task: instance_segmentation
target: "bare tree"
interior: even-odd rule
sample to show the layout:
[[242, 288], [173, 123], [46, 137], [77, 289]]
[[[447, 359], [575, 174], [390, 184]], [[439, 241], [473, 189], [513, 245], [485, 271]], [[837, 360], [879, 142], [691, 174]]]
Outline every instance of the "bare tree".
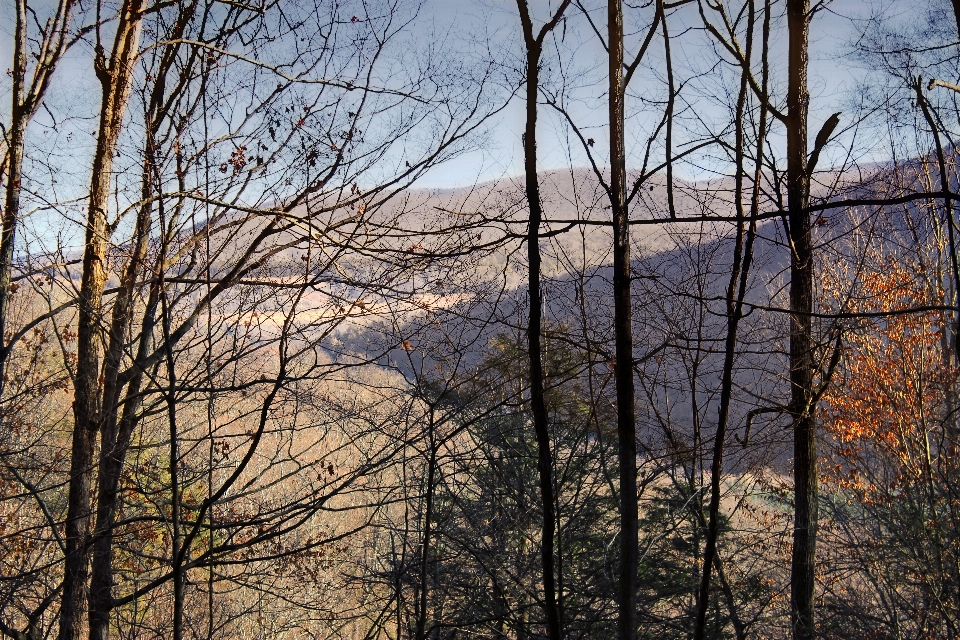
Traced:
[[[264, 544], [306, 520], [290, 505], [266, 534], [240, 544], [214, 544], [208, 516], [249, 469], [277, 401], [295, 381], [318, 379], [326, 363], [295, 370], [338, 326], [376, 306], [371, 296], [408, 304], [398, 288], [407, 278], [410, 251], [400, 243], [423, 238], [422, 224], [402, 221], [404, 210], [386, 212], [398, 195], [436, 163], [462, 150], [496, 106], [485, 98], [491, 70], [450, 61], [441, 73], [429, 58], [409, 76], [376, 80], [381, 62], [407, 25], [396, 4], [366, 14], [361, 6], [300, 14], [290, 23], [275, 3], [258, 9], [194, 2], [174, 6], [126, 1], [110, 24], [111, 46], [96, 32], [93, 63], [103, 93], [85, 224], [85, 241], [77, 302], [77, 366], [74, 372], [74, 419], [62, 586], [56, 590], [60, 603], [60, 638], [76, 638], [82, 633], [89, 599], [89, 637], [108, 638], [113, 611], [172, 581], [174, 588], [174, 638], [182, 635], [186, 573], [242, 548]], [[183, 388], [212, 390], [214, 377], [199, 381], [181, 373], [187, 353], [197, 353], [191, 337], [201, 327], [211, 328], [210, 314], [235, 314], [228, 326], [242, 326], [243, 299], [289, 269], [288, 253], [299, 250], [309, 255], [302, 282], [277, 286], [288, 308], [274, 296], [260, 300], [284, 315], [276, 334], [264, 333], [262, 346], [244, 345], [232, 361], [275, 344], [274, 379], [253, 378], [236, 385], [266, 389], [245, 454], [236, 468], [198, 504], [182, 497], [181, 404], [194, 393]], [[115, 595], [115, 539], [130, 523], [118, 518], [129, 451], [138, 431], [161, 406], [167, 407], [171, 509], [171, 568], [124, 595]], [[138, 196], [129, 198], [115, 168], [134, 123], [143, 130]], [[383, 464], [389, 450], [344, 476], [324, 500], [296, 498], [305, 512], [314, 513], [356, 479]], [[221, 93], [227, 77], [250, 103], [247, 113], [233, 119]], [[302, 328], [300, 318], [318, 311], [305, 302], [329, 284], [315, 331]], [[312, 19], [321, 27], [290, 58], [269, 60], [308, 29]], [[376, 287], [348, 270], [368, 268], [380, 261]], [[129, 110], [130, 95], [142, 82], [143, 116]], [[475, 225], [443, 224], [450, 238], [465, 236]], [[128, 211], [136, 217], [128, 240], [116, 242]], [[208, 553], [192, 559], [195, 540], [211, 537]], [[338, 43], [337, 30], [361, 31], [351, 45]], [[301, 153], [305, 162], [287, 165], [283, 159]], [[116, 275], [120, 286], [107, 290], [107, 281]], [[223, 162], [210, 168], [211, 156], [223, 155]], [[88, 592], [89, 551], [93, 561]], [[253, 73], [232, 73], [242, 66]]]
[[[717, 423], [711, 466], [709, 516], [707, 527], [702, 574], [697, 600], [697, 610], [693, 636], [699, 640], [705, 637], [707, 611], [710, 601], [711, 578], [714, 564], [722, 580], [722, 565], [717, 550], [724, 450], [734, 391], [735, 360], [737, 353], [738, 333], [744, 314], [744, 306], [757, 231], [757, 217], [760, 207], [760, 189], [767, 129], [767, 106], [761, 102], [754, 149], [755, 165], [750, 181], [749, 215], [745, 203], [747, 142], [745, 118], [749, 95], [748, 77], [753, 55], [756, 12], [755, 4], [750, 1], [746, 27], [747, 34], [744, 55], [747, 64], [741, 72], [735, 114], [734, 165], [734, 203], [737, 220], [733, 261], [725, 298], [726, 330]], [[761, 91], [766, 92], [768, 75], [767, 61], [770, 26], [770, 8], [767, 2], [763, 12], [761, 55]], [[738, 638], [745, 638], [745, 628], [733, 609], [732, 597], [728, 594], [732, 620]], [[724, 581], [726, 591], [730, 590], [729, 584]]]
[[[106, 253], [108, 244], [107, 221], [113, 162], [129, 99], [145, 9], [146, 0], [131, 0], [121, 6], [109, 62], [98, 36], [95, 61], [96, 72], [101, 84], [102, 98], [97, 143], [92, 170], [79, 305], [77, 355], [77, 373], [75, 377], [74, 421], [68, 510], [65, 529], [66, 551], [63, 588], [60, 606], [60, 640], [71, 640], [80, 636], [87, 579], [87, 538], [91, 514], [88, 502], [91, 491], [95, 447], [101, 409], [99, 329], [103, 292], [107, 280]], [[92, 618], [91, 633], [98, 622], [98, 618]]]
[[[10, 122], [3, 127], [2, 156], [0, 163], [0, 173], [5, 183], [2, 238], [0, 242], [0, 343], [0, 385], [2, 385], [4, 363], [13, 345], [5, 341], [11, 281], [15, 252], [17, 228], [20, 220], [25, 142], [28, 126], [42, 105], [57, 68], [68, 49], [93, 27], [87, 26], [70, 33], [75, 10], [75, 0], [64, 0], [56, 4], [53, 13], [44, 24], [40, 24], [35, 10], [24, 0], [15, 2], [15, 14], [13, 58], [10, 71], [11, 83], [11, 95]], [[36, 36], [31, 28], [30, 21], [36, 21]], [[32, 67], [32, 75], [28, 83], [27, 74]], [[31, 43], [36, 43], [36, 50], [32, 50]]]
[[553, 640], [562, 638], [562, 624], [557, 603], [555, 557], [556, 500], [548, 416], [544, 398], [544, 378], [541, 343], [543, 306], [541, 284], [540, 231], [543, 217], [538, 174], [537, 133], [538, 102], [540, 90], [540, 68], [545, 39], [563, 18], [570, 1], [564, 0], [536, 33], [526, 0], [518, 0], [525, 50], [526, 123], [523, 136], [525, 185], [529, 214], [529, 222], [527, 239], [529, 315], [527, 331], [530, 377], [531, 407], [538, 450], [538, 464], [541, 501], [543, 513], [541, 543], [543, 594], [548, 636]]

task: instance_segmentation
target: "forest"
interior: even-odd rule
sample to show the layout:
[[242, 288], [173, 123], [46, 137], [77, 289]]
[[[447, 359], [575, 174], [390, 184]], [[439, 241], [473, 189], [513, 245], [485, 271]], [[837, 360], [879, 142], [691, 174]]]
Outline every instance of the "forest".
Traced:
[[960, 638], [960, 174], [960, 0], [4, 0], [0, 10], [0, 445], [0, 636], [14, 640], [144, 639], [513, 640], [827, 638], [860, 640]]

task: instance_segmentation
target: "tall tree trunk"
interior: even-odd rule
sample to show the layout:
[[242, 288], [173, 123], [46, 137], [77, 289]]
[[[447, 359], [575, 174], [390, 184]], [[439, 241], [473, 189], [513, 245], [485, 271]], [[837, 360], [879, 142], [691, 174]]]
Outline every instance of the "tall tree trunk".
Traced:
[[[140, 208], [136, 225], [133, 256], [127, 266], [114, 304], [108, 346], [104, 359], [105, 382], [103, 395], [104, 409], [100, 427], [101, 447], [100, 451], [95, 532], [92, 548], [91, 583], [89, 602], [90, 638], [105, 639], [109, 636], [109, 615], [112, 607], [111, 590], [113, 579], [113, 544], [112, 531], [115, 519], [120, 479], [133, 428], [137, 422], [142, 378], [142, 371], [136, 370], [127, 388], [123, 419], [118, 421], [119, 393], [118, 375], [129, 322], [132, 311], [136, 280], [146, 256], [153, 206], [146, 201]], [[153, 285], [141, 331], [139, 357], [146, 357], [151, 344], [158, 285]], [[151, 163], [148, 155], [143, 174], [143, 192], [144, 200], [150, 197]]]
[[4, 386], [3, 379], [6, 361], [11, 345], [7, 344], [6, 333], [15, 239], [19, 217], [25, 130], [26, 120], [21, 113], [21, 109], [17, 103], [17, 86], [15, 81], [12, 124], [8, 133], [9, 145], [7, 153], [7, 181], [2, 224], [2, 237], [0, 237], [0, 391]]
[[637, 452], [633, 366], [632, 304], [631, 295], [631, 257], [626, 190], [626, 164], [624, 134], [623, 17], [621, 0], [611, 0], [608, 5], [609, 80], [610, 158], [611, 171], [610, 194], [612, 212], [614, 251], [613, 262], [615, 365], [619, 454], [620, 524], [620, 543], [618, 640], [634, 640], [637, 627], [636, 597], [638, 585], [639, 542], [638, 533]]
[[553, 467], [549, 431], [548, 413], [545, 405], [541, 341], [542, 321], [541, 259], [539, 243], [539, 232], [542, 219], [542, 212], [537, 171], [536, 134], [539, 50], [528, 50], [527, 70], [526, 111], [527, 116], [524, 141], [526, 193], [529, 207], [529, 222], [527, 242], [529, 313], [527, 332], [530, 375], [531, 410], [538, 452], [538, 469], [542, 510], [541, 555], [544, 601], [548, 635], [553, 640], [561, 638], [555, 583], [555, 527]]
[[74, 0], [60, 0], [55, 14], [48, 22], [43, 34], [31, 85], [26, 84], [28, 46], [27, 37], [27, 5], [25, 0], [16, 0], [15, 10], [14, 45], [11, 73], [11, 118], [5, 142], [8, 146], [0, 163], [0, 177], [6, 169], [6, 186], [2, 216], [2, 233], [0, 237], [0, 392], [4, 385], [3, 380], [6, 361], [12, 346], [6, 342], [6, 324], [8, 312], [13, 258], [20, 212], [20, 200], [22, 189], [22, 172], [26, 127], [41, 104], [53, 73], [68, 46], [67, 33], [71, 18]]
[[529, 209], [529, 221], [527, 238], [529, 314], [527, 329], [531, 406], [538, 452], [538, 469], [542, 516], [541, 537], [541, 554], [543, 602], [548, 637], [552, 640], [561, 640], [562, 628], [556, 590], [555, 550], [556, 504], [548, 416], [544, 396], [544, 377], [541, 340], [542, 320], [541, 259], [539, 237], [543, 214], [538, 178], [537, 133], [539, 82], [539, 67], [544, 37], [558, 22], [570, 1], [565, 0], [535, 38], [526, 0], [518, 0], [526, 48], [526, 121], [524, 137], [524, 162], [526, 195]]
[[[121, 380], [120, 370], [133, 314], [137, 280], [144, 268], [154, 213], [157, 132], [169, 109], [167, 79], [180, 51], [177, 46], [168, 46], [162, 52], [145, 117], [144, 165], [141, 176], [141, 199], [131, 243], [133, 250], [122, 276], [119, 289], [114, 301], [103, 368], [102, 414], [100, 421], [100, 451], [96, 515], [91, 570], [91, 589], [89, 601], [90, 638], [106, 639], [109, 634], [109, 616], [112, 608], [113, 558], [113, 529], [116, 513], [120, 480], [126, 455], [142, 401], [140, 393], [144, 373], [141, 367], [133, 367], [127, 380]], [[155, 278], [151, 284], [141, 324], [137, 360], [144, 361], [152, 348], [157, 309], [163, 285], [162, 278]], [[196, 1], [181, 5], [180, 14], [171, 33], [171, 38], [181, 38], [196, 8]], [[161, 275], [167, 251], [163, 250], [157, 258], [157, 273]], [[183, 86], [182, 74], [172, 92]], [[125, 381], [126, 385], [123, 403], [120, 398]], [[123, 417], [118, 420], [121, 403], [123, 407]], [[191, 69], [189, 58], [185, 68]], [[180, 191], [184, 190], [181, 177]]]
[[19, 217], [25, 130], [28, 116], [24, 107], [27, 37], [26, 11], [25, 0], [16, 0], [16, 20], [15, 24], [13, 62], [11, 81], [11, 122], [7, 135], [6, 163], [7, 179], [0, 242], [0, 390], [4, 389], [3, 374], [9, 348], [5, 339], [16, 229]]
[[419, 590], [416, 605], [417, 618], [415, 636], [415, 640], [426, 640], [427, 607], [429, 594], [427, 574], [429, 566], [431, 538], [432, 532], [438, 447], [435, 438], [434, 411], [431, 407], [429, 422], [429, 452], [424, 509], [424, 528], [421, 546], [419, 574]]
[[[171, 566], [174, 596], [172, 628], [172, 640], [183, 640], [183, 630], [185, 573], [183, 567], [183, 559], [190, 546], [182, 544], [180, 512], [181, 512], [180, 488], [178, 471], [179, 455], [179, 438], [176, 407], [176, 388], [177, 382], [173, 344], [170, 338], [170, 316], [166, 293], [163, 288], [161, 276], [161, 302], [163, 335], [169, 384], [166, 395], [167, 411], [169, 427], [169, 471], [171, 486]], [[160, 255], [167, 256], [167, 248], [163, 247]], [[161, 225], [164, 221], [161, 212]]]
[[82, 626], [88, 573], [87, 550], [91, 511], [89, 500], [94, 463], [95, 440], [100, 424], [100, 331], [103, 292], [107, 277], [105, 264], [108, 241], [107, 212], [113, 161], [130, 93], [134, 62], [138, 49], [144, 8], [148, 0], [126, 0], [121, 9], [109, 65], [99, 44], [95, 54], [95, 69], [102, 86], [102, 99], [98, 137], [92, 170], [79, 301], [77, 368], [75, 383], [74, 422], [66, 530], [66, 554], [60, 612], [59, 640], [77, 640]]
[[[743, 317], [743, 307], [753, 255], [753, 247], [756, 235], [756, 217], [758, 213], [767, 117], [765, 105], [761, 106], [748, 227], [743, 195], [744, 190], [746, 147], [744, 117], [747, 104], [749, 69], [745, 69], [742, 74], [735, 114], [735, 180], [734, 193], [737, 223], [733, 262], [726, 295], [727, 326], [717, 425], [711, 469], [709, 516], [694, 630], [694, 640], [702, 640], [706, 634], [706, 615], [710, 600], [711, 572], [715, 566], [725, 592], [737, 636], [742, 637], [745, 632], [736, 614], [732, 591], [722, 575], [722, 565], [717, 551], [724, 449], [733, 395], [733, 377], [739, 324]], [[752, 59], [755, 7], [751, 0], [749, 7], [745, 56], [748, 66]], [[762, 58], [763, 88], [767, 86], [767, 35], [769, 28], [769, 11], [765, 11]]]
[[791, 251], [790, 318], [790, 367], [791, 395], [790, 410], [794, 433], [795, 514], [792, 556], [791, 591], [791, 617], [794, 639], [811, 639], [815, 637], [815, 625], [813, 601], [815, 579], [814, 574], [818, 516], [817, 439], [815, 418], [813, 410], [813, 383], [814, 373], [812, 324], [814, 268], [810, 213], [806, 210], [809, 204], [809, 178], [807, 170], [807, 128], [809, 96], [807, 84], [809, 19], [809, 0], [787, 0], [789, 40], [788, 62], [789, 66], [787, 109], [787, 194]]

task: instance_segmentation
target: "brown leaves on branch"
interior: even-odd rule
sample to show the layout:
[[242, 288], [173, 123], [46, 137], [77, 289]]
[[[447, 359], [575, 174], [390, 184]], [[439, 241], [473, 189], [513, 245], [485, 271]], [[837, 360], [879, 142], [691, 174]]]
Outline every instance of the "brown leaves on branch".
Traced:
[[[878, 476], [877, 464], [889, 464], [897, 483], [910, 483], [923, 476], [932, 431], [939, 431], [940, 413], [947, 403], [947, 395], [958, 378], [958, 369], [952, 362], [952, 355], [944, 350], [944, 322], [940, 313], [933, 311], [867, 319], [847, 335], [841, 371], [836, 382], [823, 398], [821, 414], [825, 430], [832, 436], [834, 443], [828, 454], [826, 479], [837, 486], [868, 494], [887, 491], [896, 487], [879, 487], [864, 478]], [[927, 280], [912, 266], [891, 261], [863, 278], [863, 292], [853, 305], [852, 311], [895, 310], [943, 302], [943, 289]]]

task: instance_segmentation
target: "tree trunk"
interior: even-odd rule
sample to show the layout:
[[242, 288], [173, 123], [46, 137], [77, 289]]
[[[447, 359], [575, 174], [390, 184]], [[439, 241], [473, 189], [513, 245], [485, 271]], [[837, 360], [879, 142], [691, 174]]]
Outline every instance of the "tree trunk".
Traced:
[[6, 322], [8, 311], [16, 230], [19, 218], [25, 127], [26, 123], [16, 99], [17, 92], [15, 87], [13, 106], [12, 123], [9, 132], [9, 145], [7, 153], [8, 172], [0, 242], [0, 390], [4, 388], [3, 378], [7, 356], [12, 345], [7, 345], [6, 330]]
[[561, 638], [556, 594], [554, 549], [555, 525], [555, 502], [548, 417], [544, 396], [541, 335], [542, 322], [541, 259], [539, 244], [539, 234], [542, 212], [537, 172], [536, 136], [539, 49], [533, 49], [527, 55], [526, 123], [524, 144], [526, 192], [529, 209], [529, 223], [527, 240], [529, 312], [527, 332], [530, 375], [530, 387], [531, 409], [538, 452], [538, 469], [542, 510], [541, 555], [544, 601], [548, 635], [553, 640]]
[[535, 38], [526, 0], [518, 0], [526, 47], [526, 120], [524, 138], [524, 162], [526, 195], [529, 209], [529, 221], [527, 238], [529, 314], [527, 329], [531, 406], [538, 452], [538, 469], [542, 519], [541, 532], [541, 555], [543, 602], [548, 637], [552, 640], [561, 640], [562, 629], [556, 591], [555, 545], [556, 505], [548, 415], [545, 402], [541, 343], [542, 325], [541, 258], [539, 236], [543, 213], [538, 179], [537, 130], [539, 83], [539, 69], [543, 39], [558, 22], [569, 3], [565, 0]]
[[[109, 636], [109, 613], [112, 607], [111, 592], [113, 573], [113, 544], [112, 531], [115, 519], [120, 479], [133, 428], [138, 418], [142, 372], [137, 368], [127, 388], [123, 419], [118, 421], [119, 393], [118, 374], [132, 308], [136, 279], [145, 258], [152, 215], [152, 204], [146, 203], [139, 209], [134, 242], [134, 254], [126, 268], [119, 292], [115, 298], [108, 346], [104, 360], [104, 414], [100, 426], [101, 448], [100, 452], [95, 533], [92, 549], [90, 608], [90, 637], [105, 638]], [[139, 357], [146, 357], [151, 346], [158, 287], [153, 285], [141, 331]], [[145, 200], [150, 196], [150, 162], [148, 157], [144, 171], [143, 195]]]
[[7, 174], [0, 240], [0, 391], [4, 388], [3, 378], [6, 360], [12, 346], [6, 342], [6, 328], [17, 226], [19, 222], [25, 135], [27, 126], [41, 104], [53, 72], [68, 46], [66, 32], [70, 22], [74, 0], [60, 0], [54, 16], [47, 21], [42, 40], [31, 86], [26, 87], [28, 45], [27, 38], [27, 5], [25, 0], [16, 0], [13, 56], [11, 73], [11, 118], [5, 141], [7, 145], [0, 167], [5, 161]]
[[6, 336], [7, 313], [10, 297], [10, 276], [13, 269], [13, 247], [16, 237], [17, 225], [20, 215], [20, 194], [23, 166], [23, 140], [27, 125], [27, 115], [23, 106], [24, 78], [26, 74], [27, 37], [26, 8], [24, 0], [17, 0], [17, 18], [13, 46], [13, 73], [11, 77], [10, 106], [10, 128], [7, 133], [7, 190], [3, 208], [3, 231], [0, 237], [0, 391], [4, 390], [3, 375], [9, 349]]
[[[166, 102], [166, 77], [176, 60], [178, 48], [171, 46], [164, 50], [146, 114], [146, 140], [144, 148], [144, 165], [141, 176], [141, 200], [131, 244], [133, 252], [125, 268], [114, 303], [103, 370], [103, 406], [100, 427], [101, 445], [99, 467], [96, 521], [93, 548], [90, 603], [91, 637], [105, 638], [108, 634], [113, 568], [113, 545], [112, 532], [115, 519], [120, 479], [132, 432], [138, 420], [138, 414], [142, 401], [140, 391], [144, 373], [141, 367], [132, 367], [123, 404], [123, 418], [118, 422], [121, 392], [124, 385], [120, 377], [123, 354], [133, 313], [137, 279], [143, 269], [149, 244], [154, 211], [153, 205], [156, 153], [156, 134], [170, 104]], [[147, 357], [152, 346], [157, 309], [163, 284], [161, 279], [155, 279], [151, 285], [147, 303], [141, 323], [137, 360], [142, 361]], [[172, 35], [175, 39], [181, 37], [195, 6], [183, 5]], [[157, 260], [157, 273], [161, 273], [167, 252], [163, 250]]]
[[[181, 510], [180, 487], [178, 474], [179, 450], [179, 438], [176, 408], [176, 388], [177, 380], [172, 342], [170, 338], [170, 314], [165, 291], [161, 290], [162, 326], [168, 376], [168, 387], [166, 395], [168, 421], [169, 425], [169, 470], [171, 486], [171, 567], [174, 595], [172, 640], [183, 640], [183, 625], [185, 574], [183, 567], [183, 558], [190, 545], [182, 543], [180, 514]], [[161, 256], [167, 256], [166, 246], [161, 252]], [[161, 212], [161, 225], [164, 221]]]
[[787, 126], [787, 198], [788, 202], [791, 252], [790, 316], [790, 365], [791, 397], [790, 410], [794, 432], [795, 519], [793, 540], [791, 586], [791, 617], [794, 639], [811, 639], [815, 637], [815, 624], [813, 603], [815, 555], [818, 520], [817, 436], [813, 405], [813, 379], [814, 375], [812, 321], [813, 301], [813, 253], [810, 215], [807, 209], [809, 202], [809, 177], [807, 173], [807, 128], [809, 96], [807, 86], [809, 12], [809, 0], [787, 0], [789, 38], [789, 64]]
[[4, 368], [9, 349], [6, 337], [6, 329], [16, 228], [19, 217], [25, 130], [28, 117], [23, 104], [26, 67], [27, 33], [25, 0], [16, 0], [16, 17], [11, 85], [11, 122], [7, 135], [6, 163], [7, 167], [7, 180], [0, 240], [0, 391], [4, 386], [3, 380]]
[[[719, 514], [724, 450], [733, 394], [733, 379], [739, 324], [743, 317], [743, 307], [752, 260], [760, 193], [759, 188], [763, 167], [763, 149], [765, 137], [767, 110], [761, 106], [760, 122], [748, 228], [746, 210], [743, 199], [745, 172], [746, 144], [744, 120], [748, 93], [747, 70], [742, 73], [735, 115], [735, 170], [734, 195], [737, 218], [737, 225], [732, 267], [726, 297], [727, 330], [721, 379], [720, 401], [711, 470], [709, 517], [694, 631], [694, 640], [702, 640], [706, 634], [706, 615], [710, 600], [711, 572], [715, 566], [731, 611], [730, 617], [738, 637], [742, 637], [745, 632], [736, 614], [732, 591], [722, 574], [722, 566], [717, 550], [719, 534]], [[745, 55], [748, 65], [752, 57], [755, 15], [753, 2], [751, 2], [747, 22], [748, 28]], [[763, 87], [767, 83], [766, 54], [767, 40], [764, 36], [763, 49]], [[768, 28], [769, 10], [763, 27]]]
[[424, 510], [424, 528], [421, 548], [419, 574], [419, 591], [416, 606], [417, 619], [415, 636], [415, 640], [426, 640], [427, 607], [429, 592], [427, 584], [427, 576], [429, 565], [435, 491], [435, 482], [438, 448], [435, 438], [434, 412], [431, 408], [429, 422], [429, 452]]
[[[98, 137], [92, 171], [79, 302], [77, 368], [75, 384], [74, 422], [66, 531], [66, 551], [63, 593], [61, 599], [59, 640], [77, 640], [81, 631], [88, 571], [87, 552], [90, 517], [90, 497], [96, 435], [99, 430], [101, 405], [100, 384], [100, 332], [103, 289], [107, 278], [105, 267], [107, 244], [107, 212], [113, 161], [130, 93], [134, 61], [137, 53], [145, 0], [126, 0], [121, 10], [109, 66], [101, 48], [97, 48], [95, 59], [96, 72], [102, 86], [102, 99]], [[90, 626], [91, 637], [105, 638], [109, 628], [109, 621], [100, 620], [101, 611], [95, 611]], [[109, 598], [109, 586], [108, 593], [92, 593], [92, 599]]]
[[613, 287], [615, 308], [614, 312], [615, 372], [619, 453], [620, 515], [620, 544], [618, 640], [634, 640], [637, 627], [636, 597], [638, 585], [638, 555], [637, 450], [635, 416], [635, 395], [632, 364], [633, 356], [631, 281], [631, 257], [626, 196], [626, 165], [624, 135], [623, 20], [621, 0], [610, 0], [608, 6], [610, 154], [611, 173], [610, 194], [613, 221], [614, 261]]

